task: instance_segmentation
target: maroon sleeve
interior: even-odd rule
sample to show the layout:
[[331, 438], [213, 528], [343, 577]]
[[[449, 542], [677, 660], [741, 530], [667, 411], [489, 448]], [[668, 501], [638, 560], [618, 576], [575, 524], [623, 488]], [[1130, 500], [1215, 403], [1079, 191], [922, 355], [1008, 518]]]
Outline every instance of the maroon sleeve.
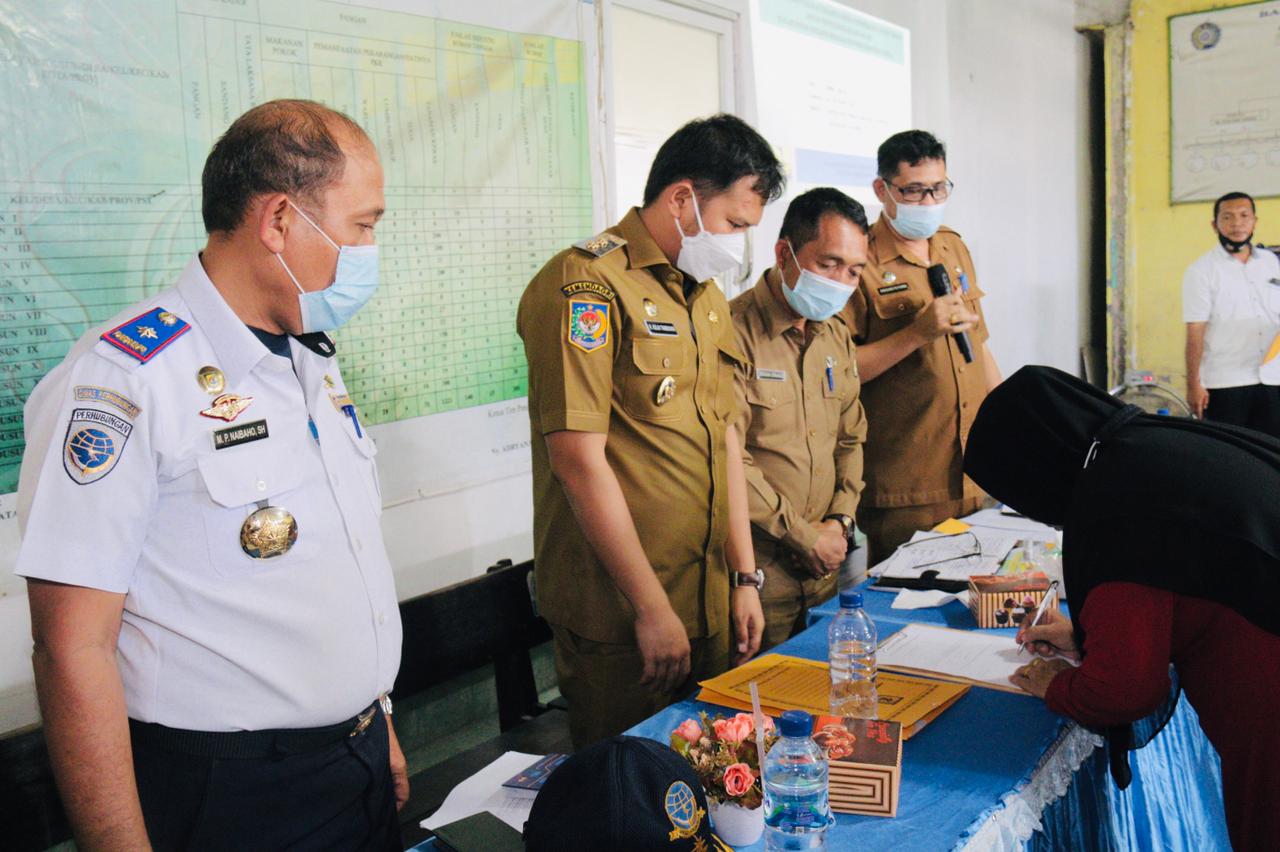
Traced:
[[1050, 684], [1044, 700], [1050, 709], [1091, 727], [1103, 727], [1133, 722], [1155, 711], [1168, 695], [1174, 595], [1170, 592], [1137, 584], [1113, 582], [1097, 586], [1091, 593], [1079, 617], [1086, 635], [1083, 662], [1078, 668], [1060, 673]]

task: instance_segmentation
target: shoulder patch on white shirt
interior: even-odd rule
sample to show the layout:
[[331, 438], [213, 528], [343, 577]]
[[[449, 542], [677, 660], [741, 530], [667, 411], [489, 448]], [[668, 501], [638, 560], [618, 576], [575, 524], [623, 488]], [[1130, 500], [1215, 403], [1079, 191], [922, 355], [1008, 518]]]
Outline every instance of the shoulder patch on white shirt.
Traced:
[[125, 322], [101, 335], [102, 340], [140, 362], [145, 363], [190, 329], [190, 324], [162, 308], [158, 307]]
[[82, 485], [88, 485], [101, 479], [110, 473], [122, 454], [133, 427], [127, 420], [97, 408], [78, 408], [72, 410], [64, 444], [63, 456], [64, 468], [73, 482]]

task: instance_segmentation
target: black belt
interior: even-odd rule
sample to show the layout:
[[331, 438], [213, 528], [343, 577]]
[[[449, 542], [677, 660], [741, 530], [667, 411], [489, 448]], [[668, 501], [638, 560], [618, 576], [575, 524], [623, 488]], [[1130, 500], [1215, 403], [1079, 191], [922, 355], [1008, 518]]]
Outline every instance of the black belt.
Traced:
[[374, 702], [369, 708], [345, 721], [329, 726], [301, 729], [274, 729], [255, 731], [213, 732], [178, 729], [129, 719], [132, 742], [142, 746], [151, 746], [182, 754], [212, 758], [239, 759], [274, 757], [305, 753], [332, 746], [359, 735], [369, 728], [380, 712], [378, 703]]

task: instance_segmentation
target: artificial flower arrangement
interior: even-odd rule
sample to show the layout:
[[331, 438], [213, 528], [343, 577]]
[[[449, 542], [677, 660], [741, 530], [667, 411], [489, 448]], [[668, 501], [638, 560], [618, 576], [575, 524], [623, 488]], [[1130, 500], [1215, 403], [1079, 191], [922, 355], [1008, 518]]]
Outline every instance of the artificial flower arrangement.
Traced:
[[[711, 802], [734, 804], [749, 810], [759, 808], [764, 800], [753, 716], [748, 713], [739, 713], [729, 719], [719, 715], [711, 719], [702, 711], [698, 720], [688, 718], [670, 734], [670, 746], [685, 757], [693, 768]], [[773, 720], [765, 716], [764, 750], [766, 754], [777, 738]]]

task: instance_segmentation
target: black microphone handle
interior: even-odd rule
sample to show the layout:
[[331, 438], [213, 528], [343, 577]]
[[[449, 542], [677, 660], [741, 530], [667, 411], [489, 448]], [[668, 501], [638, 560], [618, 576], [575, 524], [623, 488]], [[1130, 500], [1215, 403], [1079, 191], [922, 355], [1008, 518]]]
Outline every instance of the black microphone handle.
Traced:
[[[936, 297], [942, 297], [950, 294], [952, 290], [949, 276], [943, 264], [935, 264], [928, 269], [928, 278], [931, 290]], [[967, 332], [959, 332], [951, 334], [966, 364], [973, 363], [972, 346]]]

